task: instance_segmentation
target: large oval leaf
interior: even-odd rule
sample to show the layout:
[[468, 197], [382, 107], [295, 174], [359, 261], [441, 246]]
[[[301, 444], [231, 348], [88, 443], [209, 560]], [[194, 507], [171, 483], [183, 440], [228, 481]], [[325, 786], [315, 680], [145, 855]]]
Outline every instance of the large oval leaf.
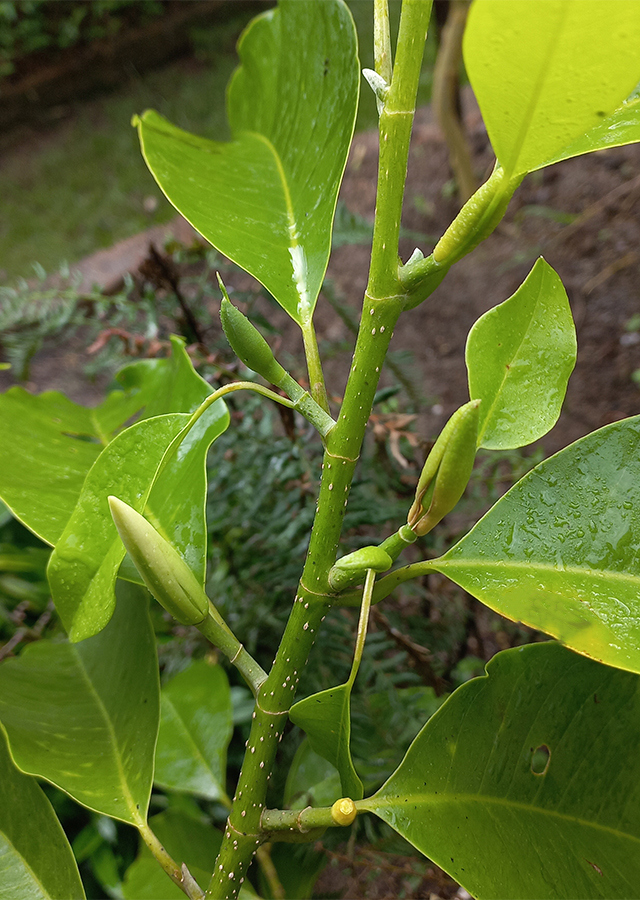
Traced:
[[556, 643], [530, 645], [498, 654], [487, 666], [488, 677], [477, 678], [458, 689], [425, 726], [410, 748], [401, 766], [373, 797], [358, 804], [358, 808], [374, 812], [479, 898], [626, 898], [636, 896], [640, 874], [640, 678], [573, 654]]
[[[484, 118], [494, 151], [509, 178], [533, 171], [553, 159], [577, 154], [567, 148], [602, 124], [631, 93], [640, 79], [640, 66], [637, 49], [640, 44], [640, 18], [635, 0], [581, 0], [575, 3], [564, 0], [542, 0], [534, 4], [527, 0], [476, 0], [470, 11], [464, 42], [465, 65]], [[600, 146], [594, 139], [576, 152], [587, 152]]]
[[485, 313], [472, 327], [466, 344], [466, 360], [468, 369], [470, 398], [482, 400], [479, 411], [478, 446], [490, 449], [512, 449], [531, 443], [547, 433], [559, 417], [569, 378], [576, 362], [576, 342], [575, 329], [566, 293], [560, 279], [553, 269], [541, 258], [536, 263], [519, 289], [503, 303]]
[[233, 732], [233, 713], [228, 679], [221, 666], [208, 664], [204, 659], [192, 663], [188, 668], [175, 676], [164, 686], [161, 696], [161, 715], [156, 756], [155, 782], [164, 788], [188, 792], [215, 800], [226, 797], [226, 751]]
[[571, 648], [614, 666], [640, 673], [640, 415], [602, 428], [543, 462], [516, 484], [460, 542], [434, 563], [434, 567], [501, 614], [557, 637]]
[[148, 595], [141, 588], [119, 582], [117, 608], [109, 625], [98, 635], [76, 644], [41, 640], [28, 646], [19, 658], [6, 660], [0, 668], [0, 720], [8, 735], [12, 757], [22, 771], [45, 778], [91, 809], [139, 826], [145, 823], [152, 783], [155, 746], [159, 719], [159, 688], [155, 638], [148, 614]]
[[18, 771], [9, 755], [4, 734], [0, 728], [0, 889], [3, 900], [84, 900], [85, 895], [71, 848], [59, 822], [48, 800], [34, 778]]
[[238, 47], [241, 65], [230, 81], [227, 107], [234, 141], [224, 144], [197, 137], [173, 126], [156, 113], [148, 110], [138, 121], [142, 150], [149, 168], [169, 200], [209, 242], [260, 281], [300, 325], [309, 324], [327, 265], [335, 206], [354, 127], [359, 87], [359, 68], [354, 24], [342, 0], [282, 0], [279, 7], [256, 18], [242, 35]]

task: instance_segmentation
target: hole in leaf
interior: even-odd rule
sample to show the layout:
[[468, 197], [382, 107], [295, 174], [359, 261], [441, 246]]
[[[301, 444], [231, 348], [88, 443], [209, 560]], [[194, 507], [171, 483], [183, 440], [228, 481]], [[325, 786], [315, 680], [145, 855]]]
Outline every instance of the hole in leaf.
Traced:
[[533, 774], [538, 776], [545, 775], [548, 769], [550, 761], [551, 753], [546, 744], [542, 744], [532, 751], [531, 762], [531, 770]]

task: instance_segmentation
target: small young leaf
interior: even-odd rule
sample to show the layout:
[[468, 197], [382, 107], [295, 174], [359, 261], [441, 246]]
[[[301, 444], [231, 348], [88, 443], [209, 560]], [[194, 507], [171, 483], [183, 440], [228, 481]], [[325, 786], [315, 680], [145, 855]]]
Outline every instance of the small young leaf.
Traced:
[[488, 449], [512, 449], [531, 443], [546, 434], [558, 419], [566, 391], [568, 380], [576, 361], [576, 335], [567, 296], [560, 278], [541, 257], [518, 290], [503, 303], [485, 313], [473, 326], [467, 339], [466, 354], [471, 399], [482, 399], [479, 412], [478, 445]]
[[137, 121], [144, 158], [167, 198], [214, 246], [264, 284], [290, 316], [301, 325], [309, 324], [328, 262], [335, 205], [353, 132], [360, 80], [355, 30], [349, 11], [341, 0], [281, 0], [279, 6], [256, 18], [243, 33], [238, 46], [241, 63], [229, 83], [227, 107], [234, 141], [220, 144], [179, 130], [153, 111], [148, 111]]
[[[546, 0], [543, 6], [524, 0], [476, 0], [470, 11], [464, 41], [465, 66], [482, 112], [494, 151], [509, 178], [535, 170], [552, 160], [602, 147], [594, 132], [632, 93], [640, 77], [637, 49], [640, 44], [640, 18], [635, 0], [582, 0], [578, 2]], [[582, 141], [583, 149], [568, 151], [575, 141]], [[590, 133], [595, 134], [593, 142], [583, 138]]]
[[225, 796], [226, 768], [226, 751], [233, 732], [231, 696], [227, 677], [222, 667], [201, 660], [192, 663], [189, 667], [172, 678], [162, 690], [160, 727], [156, 752], [155, 782], [162, 787], [191, 793], [217, 801]]
[[283, 801], [285, 808], [304, 808], [308, 806], [327, 807], [343, 796], [338, 771], [332, 764], [320, 756], [312, 749], [310, 741], [307, 737], [302, 742], [297, 750], [288, 773], [284, 791]]
[[63, 830], [48, 800], [34, 778], [17, 770], [8, 751], [4, 734], [0, 728], [0, 887], [3, 900], [84, 900], [85, 896], [75, 859]]
[[7, 732], [12, 757], [21, 770], [46, 779], [91, 809], [138, 826], [144, 824], [152, 785], [154, 754], [159, 718], [159, 688], [155, 638], [148, 614], [148, 594], [139, 587], [119, 583], [117, 608], [110, 623], [100, 634], [77, 644], [42, 640], [29, 645], [19, 658], [6, 660], [0, 668], [0, 721]]
[[330, 762], [339, 771], [343, 795], [355, 800], [361, 799], [363, 795], [363, 787], [352, 762], [350, 747], [351, 726], [350, 711], [351, 685], [347, 683], [312, 695], [294, 704], [289, 713], [290, 719], [306, 732], [312, 748], [317, 754]]
[[574, 443], [536, 467], [502, 497], [463, 539], [434, 563], [435, 567], [495, 611], [552, 635], [573, 649], [613, 666], [640, 672], [640, 415], [605, 427]]
[[499, 653], [487, 666], [487, 675], [461, 686], [429, 721], [412, 744], [400, 767], [374, 796], [357, 806], [375, 813], [477, 897], [582, 898], [623, 898], [631, 896], [640, 880], [640, 698], [640, 680], [637, 676], [597, 664], [552, 642], [525, 646]]

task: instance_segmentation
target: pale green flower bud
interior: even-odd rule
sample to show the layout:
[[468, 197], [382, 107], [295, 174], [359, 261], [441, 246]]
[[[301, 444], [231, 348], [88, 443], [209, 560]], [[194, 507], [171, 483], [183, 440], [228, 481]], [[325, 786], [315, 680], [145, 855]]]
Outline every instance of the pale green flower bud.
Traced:
[[277, 362], [269, 345], [252, 323], [236, 308], [232, 304], [226, 296], [222, 300], [220, 316], [224, 332], [231, 347], [239, 358], [246, 366], [259, 374], [269, 382], [278, 386], [286, 374], [284, 368]]
[[392, 566], [392, 560], [388, 553], [377, 546], [369, 546], [353, 552], [338, 560], [330, 570], [328, 578], [330, 586], [335, 592], [340, 591], [364, 581], [368, 569], [373, 569], [376, 573], [386, 571]]
[[459, 408], [448, 421], [433, 447], [426, 461], [417, 487], [415, 499], [408, 516], [408, 526], [418, 535], [426, 534], [453, 509], [463, 494], [471, 474], [477, 447], [477, 442], [480, 400], [474, 400]]
[[186, 625], [198, 625], [207, 618], [209, 611], [209, 601], [200, 583], [182, 557], [156, 530], [144, 517], [124, 502], [113, 496], [109, 496], [108, 500], [114, 522], [124, 545], [149, 591], [168, 612], [179, 622]]

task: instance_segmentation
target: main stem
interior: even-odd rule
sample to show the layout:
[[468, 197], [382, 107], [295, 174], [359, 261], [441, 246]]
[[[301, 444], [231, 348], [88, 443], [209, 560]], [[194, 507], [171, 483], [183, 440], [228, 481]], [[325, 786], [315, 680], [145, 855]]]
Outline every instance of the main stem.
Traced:
[[377, 202], [370, 273], [353, 361], [338, 422], [327, 437], [318, 502], [307, 557], [290, 616], [269, 676], [258, 692], [249, 740], [237, 788], [216, 866], [206, 894], [207, 898], [235, 900], [255, 850], [268, 837], [260, 823], [273, 764], [299, 680], [319, 628], [333, 602], [327, 576], [336, 557], [348, 495], [389, 342], [406, 298], [398, 277], [398, 242], [409, 146], [418, 83], [432, 0], [404, 0], [392, 84], [380, 117], [380, 147]]

